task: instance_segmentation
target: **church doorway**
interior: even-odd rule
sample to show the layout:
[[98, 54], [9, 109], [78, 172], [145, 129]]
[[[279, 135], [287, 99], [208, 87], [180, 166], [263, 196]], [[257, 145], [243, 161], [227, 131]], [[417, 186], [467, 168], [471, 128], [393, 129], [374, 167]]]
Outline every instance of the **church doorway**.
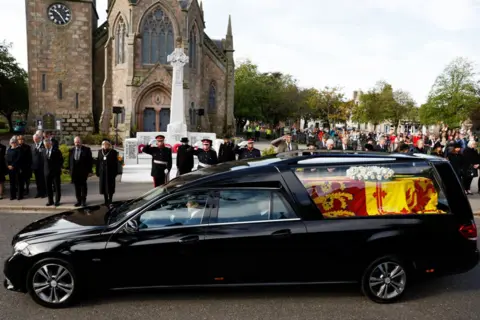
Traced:
[[160, 117], [159, 122], [160, 130], [161, 132], [165, 132], [167, 131], [167, 127], [170, 122], [170, 109], [168, 108], [162, 108], [160, 111], [159, 115]]
[[154, 109], [152, 108], [145, 108], [143, 112], [143, 131], [146, 132], [155, 132], [156, 130], [156, 113]]
[[156, 85], [145, 90], [143, 94], [140, 95], [140, 99], [138, 100], [136, 105], [137, 123], [137, 127], [140, 132], [165, 132], [170, 121], [170, 105], [171, 101], [169, 92], [161, 86]]

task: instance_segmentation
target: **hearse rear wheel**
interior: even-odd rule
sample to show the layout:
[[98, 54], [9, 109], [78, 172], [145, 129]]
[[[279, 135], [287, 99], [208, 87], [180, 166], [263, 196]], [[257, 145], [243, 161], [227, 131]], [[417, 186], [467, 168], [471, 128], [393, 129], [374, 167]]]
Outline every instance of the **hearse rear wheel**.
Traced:
[[394, 256], [386, 256], [373, 261], [366, 269], [361, 280], [362, 291], [368, 298], [377, 303], [392, 303], [397, 301], [404, 295], [407, 283], [407, 269], [401, 259]]
[[78, 285], [75, 273], [70, 263], [62, 259], [52, 259], [48, 258], [39, 261], [33, 265], [28, 274], [27, 279], [27, 285], [28, 291], [34, 301], [42, 306], [50, 308], [62, 308], [71, 305], [74, 301], [77, 295], [78, 289]]

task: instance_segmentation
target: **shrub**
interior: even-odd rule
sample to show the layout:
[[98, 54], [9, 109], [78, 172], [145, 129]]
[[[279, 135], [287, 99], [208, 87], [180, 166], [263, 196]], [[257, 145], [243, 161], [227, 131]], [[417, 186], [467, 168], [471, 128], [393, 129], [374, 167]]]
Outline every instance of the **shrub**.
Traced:
[[[115, 143], [115, 136], [110, 135], [94, 134], [88, 134], [82, 138], [82, 142], [85, 144], [90, 145], [101, 145], [102, 141], [106, 138], [112, 141], [112, 143]], [[121, 139], [118, 140], [120, 146], [122, 143]]]
[[59, 144], [59, 150], [61, 151], [64, 161], [63, 168], [67, 168], [69, 164], [68, 162], [69, 160], [69, 152], [70, 148], [65, 144], [61, 144], [60, 146]]
[[274, 147], [273, 146], [269, 146], [271, 147], [265, 149], [261, 151], [262, 156], [272, 155], [277, 153]]

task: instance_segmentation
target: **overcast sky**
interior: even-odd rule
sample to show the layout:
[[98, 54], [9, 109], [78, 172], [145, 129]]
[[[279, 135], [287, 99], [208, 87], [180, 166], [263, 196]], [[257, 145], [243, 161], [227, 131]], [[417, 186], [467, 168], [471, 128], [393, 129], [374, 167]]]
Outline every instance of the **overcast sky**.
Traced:
[[[476, 62], [480, 62], [480, 1], [475, 0], [255, 0], [203, 0], [208, 35], [212, 38], [224, 38], [229, 14], [231, 14], [237, 60], [248, 58], [258, 65], [262, 71], [279, 71], [291, 74], [298, 79], [301, 86], [341, 86], [349, 96], [354, 89], [369, 89], [379, 80], [389, 81], [396, 88], [401, 88], [410, 92], [419, 104], [424, 102], [434, 80], [448, 62], [457, 56], [464, 56]], [[14, 43], [13, 53], [23, 66], [27, 66], [25, 23], [25, 0], [0, 0], [0, 38]], [[105, 20], [106, 0], [97, 0], [101, 23]]]

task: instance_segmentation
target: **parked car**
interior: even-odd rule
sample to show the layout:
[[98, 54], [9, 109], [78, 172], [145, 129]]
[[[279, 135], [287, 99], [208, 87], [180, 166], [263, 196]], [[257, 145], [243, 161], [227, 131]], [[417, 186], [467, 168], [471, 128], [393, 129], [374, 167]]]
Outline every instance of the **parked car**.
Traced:
[[28, 225], [13, 238], [13, 254], [5, 263], [5, 287], [10, 290], [28, 293], [39, 304], [52, 308], [68, 306], [82, 293], [100, 288], [117, 289], [167, 287], [341, 283], [358, 282], [367, 298], [379, 303], [394, 302], [403, 296], [413, 279], [424, 276], [462, 273], [474, 268], [478, 264], [477, 230], [469, 202], [458, 179], [449, 162], [436, 157], [354, 152], [321, 152], [305, 155], [306, 149], [270, 157], [225, 163], [181, 176], [133, 200], [117, 203], [113, 208], [94, 206], [51, 216]]
[[26, 124], [28, 124], [24, 121], [16, 121], [14, 126], [14, 130], [13, 130], [15, 134], [24, 134], [25, 132]]

